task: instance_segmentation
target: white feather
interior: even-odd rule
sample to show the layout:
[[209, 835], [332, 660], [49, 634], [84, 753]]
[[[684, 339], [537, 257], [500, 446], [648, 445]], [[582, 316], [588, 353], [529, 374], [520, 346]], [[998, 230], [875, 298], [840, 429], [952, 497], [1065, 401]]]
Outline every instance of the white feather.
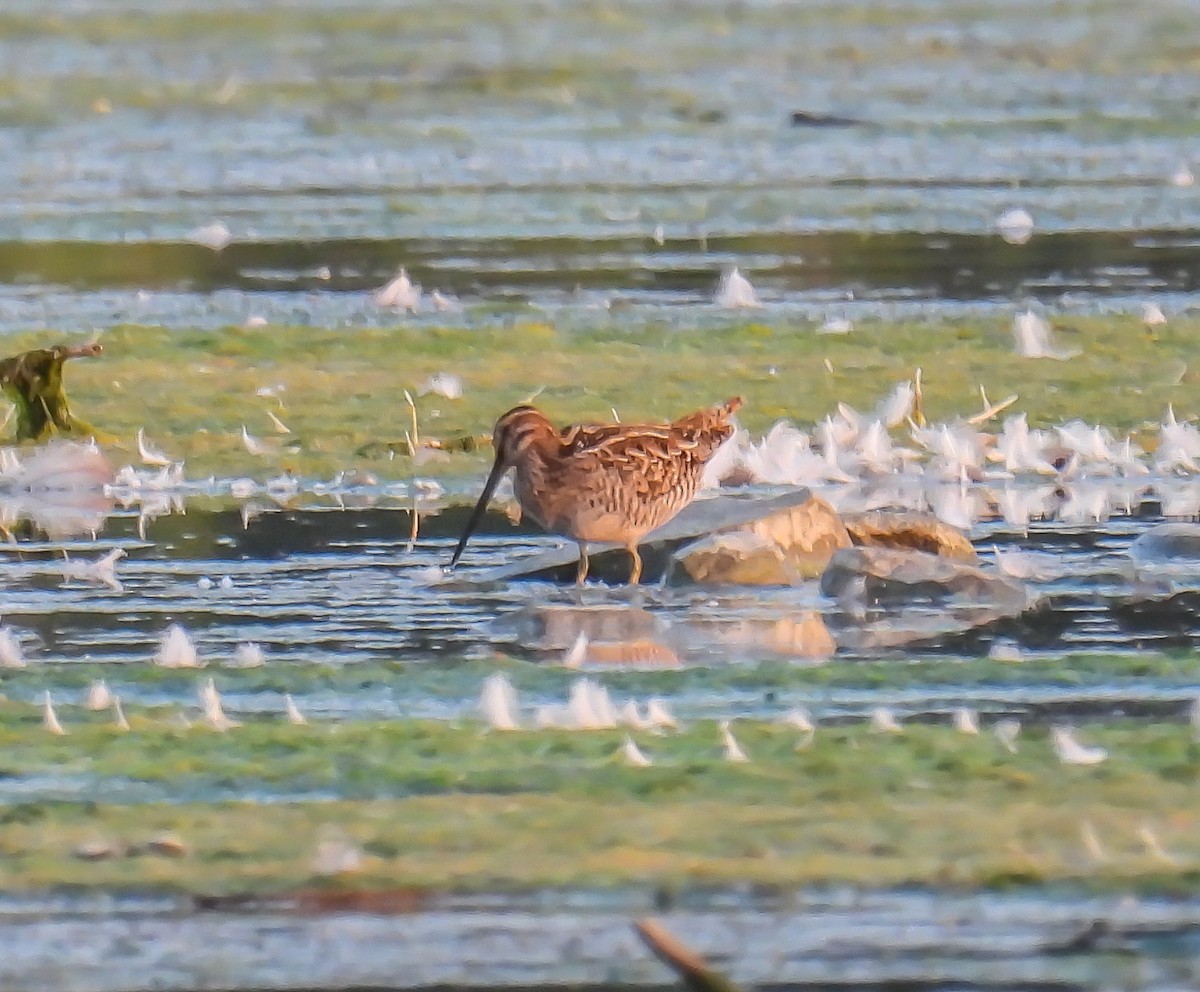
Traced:
[[589, 641], [585, 632], [581, 630], [572, 644], [564, 654], [562, 661], [562, 667], [569, 669], [579, 669], [586, 660]]
[[490, 729], [502, 731], [513, 731], [519, 729], [518, 702], [516, 690], [506, 676], [502, 673], [495, 673], [484, 679], [479, 708]]
[[1164, 864], [1173, 865], [1178, 865], [1178, 858], [1164, 849], [1150, 826], [1144, 823], [1136, 831], [1138, 838], [1142, 843], [1147, 855], [1153, 859]]
[[630, 699], [620, 709], [617, 714], [619, 724], [637, 730], [652, 729], [652, 724], [642, 716], [636, 700]]
[[998, 721], [993, 728], [993, 733], [1005, 749], [1014, 754], [1018, 751], [1016, 741], [1022, 725], [1018, 720], [1009, 718]]
[[464, 390], [462, 380], [459, 376], [445, 372], [439, 372], [426, 379], [419, 391], [420, 396], [431, 393], [450, 399], [455, 400], [462, 398]]
[[154, 657], [154, 663], [164, 668], [195, 668], [202, 667], [196, 648], [183, 627], [178, 624], [171, 624], [160, 641], [159, 648]]
[[114, 724], [117, 730], [123, 732], [127, 732], [131, 729], [123, 711], [122, 705], [118, 696], [114, 695], [112, 698], [112, 706], [114, 713]]
[[90, 711], [99, 711], [107, 709], [112, 706], [114, 698], [105, 681], [103, 679], [91, 682], [86, 699], [86, 708]]
[[1143, 324], [1147, 327], [1161, 326], [1167, 324], [1167, 318], [1160, 306], [1156, 303], [1152, 302], [1144, 302], [1141, 307], [1142, 319]]
[[1010, 244], [1017, 245], [1026, 244], [1031, 238], [1034, 232], [1034, 220], [1026, 209], [1018, 207], [1013, 207], [1006, 210], [997, 217], [995, 223], [996, 229], [1004, 240]]
[[750, 281], [740, 273], [736, 266], [725, 271], [721, 277], [714, 295], [714, 302], [717, 306], [727, 308], [756, 308], [761, 305]]
[[262, 457], [272, 454], [273, 450], [260, 439], [249, 433], [244, 423], [241, 428], [241, 439], [245, 448], [250, 455], [257, 457]]
[[816, 725], [809, 711], [803, 707], [795, 707], [784, 714], [780, 721], [783, 725], [806, 733], [815, 732]]
[[652, 726], [659, 729], [678, 729], [678, 724], [675, 718], [670, 712], [665, 701], [657, 697], [653, 697], [646, 703], [646, 720]]
[[410, 279], [405, 268], [401, 267], [393, 278], [385, 285], [374, 292], [373, 299], [378, 306], [415, 313], [420, 309], [422, 292], [420, 284], [414, 284]]
[[1056, 360], [1066, 360], [1081, 354], [1078, 350], [1060, 348], [1055, 344], [1052, 330], [1048, 322], [1032, 311], [1026, 311], [1014, 317], [1013, 332], [1015, 346], [1018, 356], [1029, 358], [1048, 358]]
[[1081, 824], [1081, 838], [1085, 848], [1092, 860], [1098, 863], [1106, 862], [1108, 857], [1091, 822], [1085, 819]]
[[643, 753], [631, 737], [626, 736], [621, 749], [621, 756], [625, 763], [632, 767], [648, 767], [652, 765], [652, 761]]
[[300, 711], [291, 694], [284, 694], [285, 712], [289, 724], [296, 725], [306, 725], [308, 721]]
[[903, 732], [903, 728], [893, 711], [887, 707], [879, 706], [872, 710], [870, 719], [871, 729], [876, 732], [884, 733], [899, 734]]
[[719, 724], [719, 730], [722, 746], [724, 760], [731, 763], [748, 763], [750, 759], [732, 733], [730, 721], [722, 720]]
[[276, 414], [267, 409], [266, 414], [270, 421], [275, 432], [282, 435], [290, 434], [291, 430], [280, 419]]
[[1067, 727], [1052, 727], [1051, 732], [1051, 741], [1056, 754], [1062, 764], [1081, 765], [1095, 765], [1107, 759], [1109, 753], [1103, 747], [1082, 745], [1075, 737], [1073, 730]]
[[67, 733], [59, 721], [53, 705], [50, 692], [48, 690], [44, 692], [43, 713], [43, 726], [50, 734], [61, 736]]
[[171, 465], [173, 461], [162, 452], [149, 446], [145, 440], [144, 428], [139, 428], [136, 437], [138, 453], [143, 463], [153, 467], [161, 467]]
[[116, 566], [118, 561], [127, 555], [122, 548], [116, 548], [96, 560], [64, 560], [63, 569], [64, 581], [76, 580], [104, 585], [117, 592], [123, 591], [123, 587], [116, 575]]
[[232, 667], [243, 668], [256, 668], [265, 665], [265, 655], [260, 645], [254, 642], [241, 642], [236, 646], [231, 663]]
[[895, 427], [901, 425], [912, 415], [915, 401], [915, 391], [911, 381], [907, 380], [897, 384], [893, 390], [879, 405], [876, 410], [876, 417], [888, 427]]
[[954, 711], [953, 721], [956, 732], [967, 735], [979, 735], [979, 729], [978, 716], [974, 710], [964, 707], [960, 707]]
[[212, 729], [219, 732], [224, 732], [240, 725], [225, 714], [223, 708], [223, 702], [212, 678], [208, 678], [202, 685], [198, 693], [202, 706], [204, 722]]
[[26, 662], [20, 642], [10, 626], [2, 626], [0, 630], [0, 668], [26, 668]]
[[232, 242], [233, 238], [227, 226], [222, 221], [214, 221], [193, 229], [186, 235], [187, 240], [218, 252], [222, 250]]

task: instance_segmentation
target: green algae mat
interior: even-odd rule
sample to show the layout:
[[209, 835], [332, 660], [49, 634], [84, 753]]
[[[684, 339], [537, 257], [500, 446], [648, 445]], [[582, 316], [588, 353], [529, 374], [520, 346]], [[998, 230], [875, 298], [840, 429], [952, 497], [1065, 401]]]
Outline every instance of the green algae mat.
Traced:
[[[460, 695], [462, 715], [440, 720], [319, 719], [293, 726], [273, 707], [219, 734], [176, 705], [126, 704], [130, 730], [117, 730], [109, 713], [59, 702], [62, 737], [45, 730], [40, 705], [17, 701], [0, 703], [0, 884], [7, 893], [61, 886], [169, 891], [208, 895], [273, 895], [311, 888], [511, 891], [542, 887], [646, 885], [667, 889], [749, 882], [788, 887], [820, 884], [982, 886], [1070, 882], [1092, 888], [1187, 892], [1200, 880], [1200, 745], [1184, 689], [1175, 689], [1153, 720], [1106, 715], [1078, 720], [1078, 738], [1108, 752], [1100, 764], [1063, 764], [1043, 723], [1028, 719], [1010, 748], [996, 736], [991, 716], [974, 736], [954, 729], [948, 713], [921, 712], [895, 733], [878, 732], [862, 716], [822, 722], [811, 737], [774, 719], [736, 719], [732, 729], [749, 762], [727, 761], [716, 720], [696, 717], [674, 730], [489, 730]], [[961, 675], [963, 692], [999, 690], [1013, 680], [1074, 686], [1081, 694], [1118, 699], [1139, 677], [1120, 656], [1097, 656], [1078, 666], [1046, 658], [1018, 665], [930, 660], [928, 678], [921, 666], [841, 663], [814, 670], [781, 667], [712, 673], [713, 691], [815, 693], [823, 688], [867, 692], [890, 670], [894, 692], [911, 699]], [[320, 695], [389, 678], [386, 670], [292, 666], [219, 674], [228, 690], [278, 699], [277, 685]], [[678, 675], [681, 689], [704, 672], [606, 674], [603, 681], [621, 696], [661, 693]], [[567, 687], [574, 674], [510, 662], [501, 665], [525, 693]], [[414, 692], [449, 698], [488, 669], [478, 664], [456, 678], [434, 671], [413, 671]], [[1184, 685], [1198, 675], [1196, 655], [1148, 656], [1139, 673]], [[198, 681], [198, 673], [148, 670], [148, 687], [160, 692]], [[59, 700], [76, 699], [91, 666], [66, 666]], [[52, 676], [29, 667], [4, 679], [16, 695]], [[622, 757], [625, 739], [634, 740], [651, 765], [631, 768]]]
[[[1180, 316], [1149, 336], [1136, 316], [1062, 318], [1053, 321], [1061, 346], [1084, 349], [1086, 362], [1016, 358], [1010, 320], [860, 325], [851, 336], [816, 336], [808, 326], [784, 328], [741, 322], [703, 332], [663, 328], [560, 331], [542, 322], [517, 318], [506, 328], [478, 329], [421, 325], [336, 331], [295, 327], [228, 328], [210, 331], [121, 326], [102, 334], [103, 356], [69, 365], [66, 378], [73, 410], [119, 440], [109, 449], [115, 459], [137, 460], [136, 434], [139, 427], [172, 458], [186, 462], [188, 476], [261, 474], [268, 465], [316, 478], [359, 467], [389, 479], [479, 472], [487, 456], [460, 452], [472, 440], [489, 437], [498, 414], [533, 396], [557, 423], [609, 419], [614, 408], [624, 421], [668, 419], [735, 394], [746, 398], [739, 422], [759, 434], [783, 417], [805, 426], [821, 419], [842, 401], [867, 411], [922, 366], [926, 416], [933, 422], [980, 412], [980, 385], [993, 401], [1014, 394], [1035, 427], [1077, 418], [1129, 432], [1161, 420], [1169, 403], [1181, 419], [1200, 411], [1200, 371], [1192, 367], [1200, 319]], [[445, 460], [410, 462], [411, 414], [404, 391], [416, 397], [419, 438], [446, 444]], [[273, 440], [270, 411], [291, 429], [266, 458], [248, 453], [240, 429]], [[432, 375], [448, 372], [462, 379], [462, 398], [420, 393]], [[50, 334], [12, 336], [12, 353], [49, 344]]]

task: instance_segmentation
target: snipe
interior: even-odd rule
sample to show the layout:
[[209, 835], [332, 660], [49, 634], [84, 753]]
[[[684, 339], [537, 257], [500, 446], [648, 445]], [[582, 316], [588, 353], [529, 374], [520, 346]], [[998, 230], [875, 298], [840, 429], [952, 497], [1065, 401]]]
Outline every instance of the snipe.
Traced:
[[565, 535], [578, 543], [580, 552], [577, 582], [582, 584], [588, 572], [588, 543], [615, 543], [625, 546], [632, 558], [630, 584], [638, 583], [643, 568], [637, 546], [644, 536], [673, 518], [695, 496], [705, 464], [735, 429], [729, 419], [743, 402], [737, 396], [720, 405], [696, 411], [668, 424], [580, 424], [557, 429], [538, 408], [521, 404], [500, 417], [494, 429], [495, 462], [453, 555], [450, 569], [458, 562], [499, 481], [509, 469], [515, 469], [515, 495], [522, 510], [549, 532]]

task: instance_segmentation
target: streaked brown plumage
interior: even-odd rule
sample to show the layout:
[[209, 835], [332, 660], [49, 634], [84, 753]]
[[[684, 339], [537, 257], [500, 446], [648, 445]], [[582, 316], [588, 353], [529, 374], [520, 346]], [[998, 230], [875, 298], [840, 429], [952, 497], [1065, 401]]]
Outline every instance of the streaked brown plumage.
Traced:
[[734, 430], [729, 418], [743, 403], [738, 396], [721, 405], [697, 411], [668, 424], [580, 424], [557, 429], [541, 411], [530, 405], [517, 406], [500, 417], [494, 429], [495, 460], [478, 502], [457, 545], [449, 567], [456, 565], [498, 482], [510, 468], [515, 469], [515, 493], [522, 510], [548, 531], [569, 537], [579, 544], [580, 556], [577, 582], [582, 583], [588, 570], [587, 544], [601, 542], [622, 544], [629, 550], [632, 561], [630, 584], [638, 583], [642, 565], [637, 546], [644, 536], [670, 520], [694, 498], [706, 462]]

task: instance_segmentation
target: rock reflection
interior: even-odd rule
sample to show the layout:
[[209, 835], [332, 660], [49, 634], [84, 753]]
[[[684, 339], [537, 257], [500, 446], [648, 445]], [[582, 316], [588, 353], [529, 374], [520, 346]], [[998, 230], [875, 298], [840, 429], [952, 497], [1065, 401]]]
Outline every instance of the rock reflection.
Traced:
[[784, 617], [772, 620], [748, 619], [735, 622], [719, 630], [717, 636], [726, 643], [748, 651], [752, 655], [767, 653], [820, 664], [833, 656], [837, 649], [837, 642], [817, 611], [808, 611], [798, 618]]
[[668, 623], [644, 608], [621, 604], [579, 606], [569, 605], [542, 605], [520, 612], [514, 620], [522, 642], [540, 653], [559, 661], [570, 656], [569, 667], [594, 666], [610, 667], [675, 668], [683, 664], [680, 655], [666, 639]]
[[102, 528], [114, 505], [104, 489], [114, 476], [105, 456], [94, 445], [71, 442], [53, 442], [20, 459], [9, 448], [0, 492], [0, 522], [9, 534], [30, 531], [40, 532], [52, 540], [95, 534]]
[[94, 536], [102, 530], [113, 507], [113, 501], [101, 493], [64, 492], [60, 493], [43, 493], [35, 497], [29, 494], [0, 494], [0, 523], [9, 533], [33, 536], [33, 532], [39, 533], [51, 541], [84, 536]]

